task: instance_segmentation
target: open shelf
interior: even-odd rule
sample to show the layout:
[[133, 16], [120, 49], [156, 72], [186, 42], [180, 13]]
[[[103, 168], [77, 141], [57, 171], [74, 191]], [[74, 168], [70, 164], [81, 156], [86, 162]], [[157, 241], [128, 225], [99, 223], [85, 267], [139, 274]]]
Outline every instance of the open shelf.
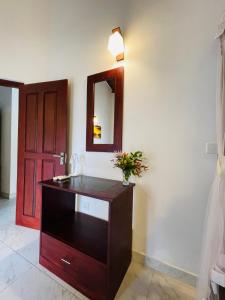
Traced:
[[107, 253], [108, 231], [108, 222], [104, 220], [79, 212], [75, 212], [61, 218], [57, 221], [45, 224], [42, 229], [43, 232], [63, 242], [72, 247], [101, 262], [105, 264], [107, 263]]
[[[118, 181], [81, 175], [69, 179], [65, 182], [55, 182], [52, 180], [48, 180], [41, 183], [42, 188], [41, 229], [40, 254], [40, 264], [78, 290], [90, 299], [97, 300], [110, 300], [114, 299], [117, 292], [131, 261], [132, 253], [132, 224], [133, 190], [134, 184], [125, 187]], [[108, 221], [103, 220], [83, 213], [74, 211], [76, 204], [76, 195], [82, 195], [106, 201], [108, 202]]]

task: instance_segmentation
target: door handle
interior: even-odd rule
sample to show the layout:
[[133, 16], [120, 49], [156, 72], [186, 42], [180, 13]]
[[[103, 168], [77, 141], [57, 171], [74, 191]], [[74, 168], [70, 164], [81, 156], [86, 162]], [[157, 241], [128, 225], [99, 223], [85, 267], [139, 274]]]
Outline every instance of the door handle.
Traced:
[[53, 157], [56, 157], [60, 159], [60, 165], [64, 165], [66, 162], [66, 153], [62, 152], [61, 151], [59, 155], [55, 154], [54, 153]]

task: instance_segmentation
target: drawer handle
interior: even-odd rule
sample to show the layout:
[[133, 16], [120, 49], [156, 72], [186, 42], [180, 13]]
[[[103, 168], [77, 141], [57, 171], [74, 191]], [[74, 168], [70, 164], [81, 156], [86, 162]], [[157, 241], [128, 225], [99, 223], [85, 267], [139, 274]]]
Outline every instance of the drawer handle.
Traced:
[[69, 265], [72, 264], [70, 262], [62, 258], [61, 257], [61, 261]]

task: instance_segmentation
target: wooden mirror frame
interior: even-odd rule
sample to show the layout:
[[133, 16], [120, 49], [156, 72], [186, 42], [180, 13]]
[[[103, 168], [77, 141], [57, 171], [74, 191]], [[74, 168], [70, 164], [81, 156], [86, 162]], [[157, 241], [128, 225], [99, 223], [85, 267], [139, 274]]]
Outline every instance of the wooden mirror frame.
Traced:
[[[120, 67], [93, 75], [87, 77], [87, 111], [86, 134], [86, 151], [101, 152], [107, 152], [122, 151], [122, 136], [123, 114], [123, 101], [124, 79], [124, 67]], [[95, 93], [95, 83], [105, 81], [111, 78], [115, 78], [115, 96], [114, 119], [114, 129], [113, 144], [93, 144], [93, 136], [94, 124], [93, 124]]]

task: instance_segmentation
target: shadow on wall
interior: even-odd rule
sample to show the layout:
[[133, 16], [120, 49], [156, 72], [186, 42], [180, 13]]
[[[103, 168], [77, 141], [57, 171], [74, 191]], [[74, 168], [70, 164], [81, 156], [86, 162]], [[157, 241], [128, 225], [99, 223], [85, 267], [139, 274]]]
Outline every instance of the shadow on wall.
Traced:
[[149, 223], [149, 210], [152, 202], [148, 201], [151, 199], [151, 195], [149, 195], [144, 187], [144, 186], [139, 183], [135, 186], [134, 193], [134, 200], [133, 215], [134, 213], [133, 222], [133, 234], [134, 232], [133, 241], [133, 247], [134, 251], [137, 251], [143, 253], [141, 254], [145, 254], [147, 250], [147, 243], [146, 245]]

